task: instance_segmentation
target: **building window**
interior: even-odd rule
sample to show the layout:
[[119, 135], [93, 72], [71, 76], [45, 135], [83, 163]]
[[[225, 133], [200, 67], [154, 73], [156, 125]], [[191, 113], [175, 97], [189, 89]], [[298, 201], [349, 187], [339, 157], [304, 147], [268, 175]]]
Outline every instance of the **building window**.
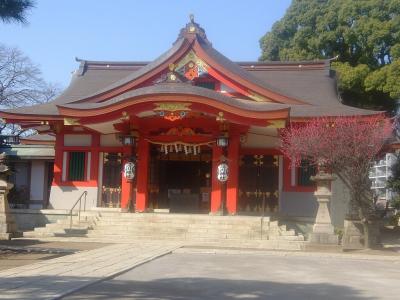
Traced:
[[314, 182], [310, 179], [311, 177], [316, 175], [316, 168], [315, 166], [310, 164], [308, 160], [302, 160], [300, 165], [298, 169], [297, 184], [299, 186], [304, 186], [309, 187], [314, 186]]
[[71, 181], [84, 181], [85, 179], [85, 159], [86, 157], [85, 152], [70, 152], [69, 155], [69, 159], [68, 180]]
[[213, 90], [215, 90], [216, 85], [215, 82], [210, 82], [204, 81], [206, 82], [196, 82], [195, 85], [201, 87]]

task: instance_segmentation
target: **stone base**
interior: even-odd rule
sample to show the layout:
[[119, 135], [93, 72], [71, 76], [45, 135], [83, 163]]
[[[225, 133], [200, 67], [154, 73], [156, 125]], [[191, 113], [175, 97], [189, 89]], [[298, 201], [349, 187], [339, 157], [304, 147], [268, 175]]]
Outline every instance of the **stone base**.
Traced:
[[221, 212], [223, 211], [218, 211], [214, 212], [209, 212], [209, 215], [212, 216], [221, 216], [225, 215]]
[[17, 234], [17, 226], [14, 217], [10, 214], [6, 213], [2, 213], [1, 215], [0, 213], [0, 240], [8, 240], [16, 236]]
[[13, 237], [13, 235], [9, 233], [0, 233], [0, 240], [11, 240]]
[[334, 234], [334, 228], [330, 222], [328, 223], [317, 223], [313, 225], [313, 233], [318, 234]]
[[18, 238], [23, 236], [22, 232], [15, 232], [11, 233], [0, 233], [0, 240], [11, 240], [13, 238]]
[[338, 245], [339, 241], [338, 235], [333, 234], [329, 233], [311, 233], [309, 237], [309, 242], [312, 244], [321, 244]]
[[[365, 247], [364, 228], [362, 222], [358, 220], [345, 220], [344, 227], [344, 233], [342, 241], [342, 250], [357, 250], [364, 249]], [[379, 243], [379, 222], [375, 222], [369, 225], [369, 238], [371, 247], [377, 246]]]

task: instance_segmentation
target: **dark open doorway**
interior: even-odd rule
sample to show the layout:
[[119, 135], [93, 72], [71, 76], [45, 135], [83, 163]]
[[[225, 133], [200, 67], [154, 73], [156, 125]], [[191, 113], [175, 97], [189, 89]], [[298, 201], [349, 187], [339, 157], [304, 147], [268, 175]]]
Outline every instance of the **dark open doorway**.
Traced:
[[180, 153], [163, 154], [153, 148], [150, 169], [150, 208], [157, 209], [165, 209], [172, 213], [208, 213], [210, 210], [210, 198], [211, 154], [206, 152], [197, 155]]

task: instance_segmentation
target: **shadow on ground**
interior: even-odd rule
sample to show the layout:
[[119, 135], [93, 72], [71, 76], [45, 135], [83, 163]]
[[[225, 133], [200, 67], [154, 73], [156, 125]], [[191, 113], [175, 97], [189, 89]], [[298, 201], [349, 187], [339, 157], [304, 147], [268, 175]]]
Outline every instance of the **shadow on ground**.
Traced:
[[322, 299], [326, 300], [333, 299], [349, 300], [370, 299], [376, 299], [378, 298], [363, 296], [361, 292], [346, 286], [334, 285], [327, 283], [310, 284], [292, 283], [281, 283], [266, 281], [238, 280], [225, 280], [210, 278], [171, 278], [148, 281], [126, 281], [116, 279], [96, 284], [60, 299], [133, 299], [172, 300], [195, 299], [193, 300], [220, 299], [290, 299], [303, 300]]
[[39, 248], [43, 248], [52, 249], [52, 248], [65, 249], [77, 251], [84, 250], [90, 250], [95, 249], [109, 245], [110, 243], [86, 242], [83, 240], [78, 242], [74, 241], [67, 241], [69, 240], [64, 241], [60, 240], [61, 241], [47, 241], [35, 239], [14, 239], [10, 240], [0, 240], [0, 248], [3, 247]]

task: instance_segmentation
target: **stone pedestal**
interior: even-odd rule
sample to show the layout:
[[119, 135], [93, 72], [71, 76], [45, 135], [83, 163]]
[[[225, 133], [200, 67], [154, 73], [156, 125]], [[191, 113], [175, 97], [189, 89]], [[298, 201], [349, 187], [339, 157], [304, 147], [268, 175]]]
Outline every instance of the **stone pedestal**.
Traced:
[[7, 195], [8, 191], [12, 188], [12, 184], [8, 183], [2, 179], [0, 179], [0, 240], [9, 240], [17, 234], [17, 226], [14, 218], [9, 212], [9, 208], [7, 199]]
[[[365, 243], [364, 228], [363, 223], [359, 220], [345, 220], [344, 225], [344, 232], [342, 244], [342, 250], [359, 250], [365, 248]], [[374, 221], [368, 224], [368, 228], [370, 245], [373, 248], [379, 245], [380, 227], [380, 222]]]
[[321, 171], [315, 176], [311, 179], [316, 182], [317, 190], [314, 194], [316, 196], [318, 204], [318, 209], [314, 226], [313, 227], [313, 231], [310, 236], [310, 243], [319, 244], [338, 244], [338, 235], [334, 234], [334, 228], [332, 225], [328, 205], [332, 194], [330, 189], [331, 183], [335, 178], [330, 174]]

